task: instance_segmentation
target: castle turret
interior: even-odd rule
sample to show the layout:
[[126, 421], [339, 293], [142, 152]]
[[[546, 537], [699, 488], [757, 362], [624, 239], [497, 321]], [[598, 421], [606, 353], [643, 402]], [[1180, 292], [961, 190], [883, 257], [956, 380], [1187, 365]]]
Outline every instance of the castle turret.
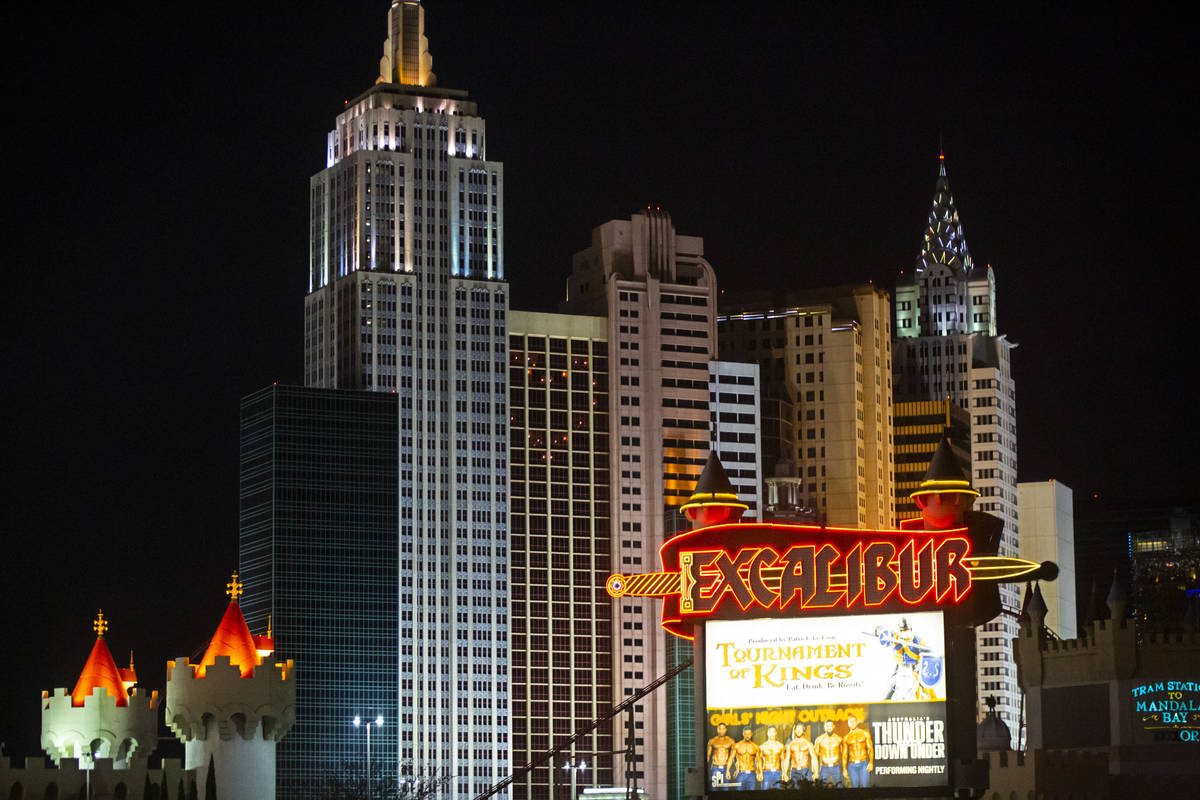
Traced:
[[93, 624], [97, 638], [73, 690], [69, 694], [65, 687], [42, 693], [42, 747], [57, 765], [63, 758], [77, 759], [81, 769], [90, 769], [96, 758], [111, 759], [116, 770], [130, 769], [137, 761], [142, 765], [156, 747], [158, 692], [147, 693], [135, 687], [137, 680], [132, 661], [127, 669], [118, 668], [104, 639], [108, 624], [101, 610]]
[[739, 522], [748, 505], [739, 500], [716, 453], [710, 450], [705, 466], [689, 499], [680, 509], [693, 524], [693, 528], [721, 524]]
[[167, 664], [166, 723], [185, 746], [185, 769], [195, 770], [199, 796], [205, 796], [211, 765], [218, 796], [223, 800], [271, 800], [275, 797], [276, 743], [289, 732], [295, 720], [295, 680], [293, 662], [263, 663], [274, 652], [272, 637], [251, 635], [237, 601], [243, 587], [235, 573], [226, 591], [231, 601], [199, 664], [191, 664], [183, 657]]

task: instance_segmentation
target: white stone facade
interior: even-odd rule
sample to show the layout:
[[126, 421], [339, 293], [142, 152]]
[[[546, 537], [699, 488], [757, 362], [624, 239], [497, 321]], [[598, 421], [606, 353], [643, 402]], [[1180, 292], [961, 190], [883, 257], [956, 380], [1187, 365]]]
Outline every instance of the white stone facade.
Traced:
[[195, 771], [199, 797], [205, 795], [209, 761], [213, 762], [218, 796], [226, 800], [272, 800], [275, 796], [275, 744], [288, 733], [295, 721], [296, 678], [293, 662], [257, 666], [252, 676], [242, 677], [240, 668], [230, 664], [230, 656], [216, 656], [216, 663], [207, 667], [202, 678], [195, 675], [195, 667], [185, 658], [167, 662], [166, 724], [185, 745], [185, 769]]
[[1020, 558], [1037, 562], [1052, 561], [1060, 568], [1056, 581], [1042, 583], [1041, 590], [1047, 609], [1045, 625], [1062, 639], [1074, 639], [1077, 634], [1076, 588], [1074, 540], [1073, 491], [1058, 480], [1019, 483], [1017, 487], [1019, 515], [1021, 521]]

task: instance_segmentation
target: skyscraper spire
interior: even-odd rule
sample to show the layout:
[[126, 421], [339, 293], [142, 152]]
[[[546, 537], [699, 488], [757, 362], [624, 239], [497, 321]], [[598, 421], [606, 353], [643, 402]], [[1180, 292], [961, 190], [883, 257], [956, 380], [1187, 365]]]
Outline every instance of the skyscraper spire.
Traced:
[[380, 61], [380, 75], [375, 82], [402, 84], [429, 87], [436, 86], [436, 76], [432, 71], [432, 57], [428, 49], [428, 41], [424, 32], [424, 10], [419, 0], [393, 0], [388, 16], [388, 34], [383, 47], [383, 56]]
[[944, 155], [939, 149], [939, 168], [932, 207], [928, 219], [923, 244], [915, 265], [918, 272], [929, 268], [935, 264], [944, 264], [955, 272], [965, 276], [971, 271], [972, 262], [948, 180]]

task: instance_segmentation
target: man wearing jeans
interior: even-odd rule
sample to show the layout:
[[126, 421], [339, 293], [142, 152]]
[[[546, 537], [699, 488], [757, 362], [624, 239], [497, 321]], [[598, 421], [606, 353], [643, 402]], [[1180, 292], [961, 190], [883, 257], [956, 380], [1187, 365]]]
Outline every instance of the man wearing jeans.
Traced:
[[843, 775], [841, 767], [841, 737], [834, 732], [834, 724], [832, 720], [826, 720], [824, 724], [824, 733], [815, 741], [814, 746], [818, 757], [819, 771], [818, 781], [827, 785], [839, 787], [843, 787]]
[[[730, 777], [735, 779], [739, 789], [752, 790], [756, 789], [756, 780], [762, 780], [762, 772], [759, 749], [758, 745], [752, 740], [753, 731], [749, 726], [743, 729], [743, 739], [733, 746], [728, 765]], [[732, 772], [736, 763], [737, 773]]]
[[868, 786], [868, 773], [873, 770], [873, 746], [870, 735], [858, 727], [858, 721], [854, 714], [847, 714], [847, 721], [849, 731], [842, 741], [842, 761], [843, 775], [851, 787], [864, 788]]
[[759, 747], [762, 773], [761, 789], [770, 789], [778, 786], [782, 776], [782, 763], [785, 748], [782, 743], [778, 741], [776, 727], [768, 727], [767, 741]]
[[810, 783], [813, 779], [813, 769], [817, 762], [817, 757], [812, 742], [808, 739], [806, 727], [798, 721], [793, 728], [792, 738], [788, 743], [783, 762], [783, 770], [793, 784], [793, 788], [798, 788], [803, 784]]
[[735, 743], [733, 739], [727, 735], [727, 726], [723, 723], [717, 725], [717, 736], [709, 740], [707, 747], [710, 770], [710, 781], [712, 788], [717, 789], [725, 788], [726, 767], [729, 761], [731, 749]]

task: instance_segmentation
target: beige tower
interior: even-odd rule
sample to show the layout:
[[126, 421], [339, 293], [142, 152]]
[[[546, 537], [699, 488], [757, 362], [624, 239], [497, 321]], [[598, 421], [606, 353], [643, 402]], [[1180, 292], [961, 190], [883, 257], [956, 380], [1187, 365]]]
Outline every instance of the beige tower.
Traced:
[[720, 354], [723, 359], [759, 363], [764, 397], [772, 399], [772, 407], [788, 409], [765, 418], [763, 468], [772, 503], [805, 510], [810, 519], [827, 524], [869, 528], [886, 528], [895, 525], [891, 316], [889, 294], [868, 284], [797, 291], [785, 294], [753, 292], [721, 297]]
[[[592, 230], [592, 246], [574, 255], [563, 312], [607, 317], [609, 387], [612, 564], [634, 572], [653, 565], [657, 548], [675, 530], [666, 527], [690, 496], [710, 450], [709, 367], [715, 348], [716, 281], [712, 267], [703, 255], [703, 239], [678, 234], [667, 212], [649, 207], [626, 220], [612, 220]], [[613, 604], [613, 703], [623, 700], [691, 654], [667, 642], [657, 623], [655, 603], [637, 598], [623, 598]], [[638, 758], [633, 777], [650, 798], [667, 798], [680, 791], [679, 760], [668, 756], [681, 749], [668, 722], [668, 710], [679, 706], [670, 684], [635, 706], [635, 746]], [[626, 740], [626, 730], [617, 731], [618, 746]], [[616, 775], [619, 786], [627, 776]]]
[[418, 0], [395, 0], [388, 13], [388, 36], [385, 40], [380, 65], [380, 75], [376, 83], [389, 83], [431, 87], [436, 85], [436, 76], [432, 71], [432, 60], [424, 30], [424, 10]]

